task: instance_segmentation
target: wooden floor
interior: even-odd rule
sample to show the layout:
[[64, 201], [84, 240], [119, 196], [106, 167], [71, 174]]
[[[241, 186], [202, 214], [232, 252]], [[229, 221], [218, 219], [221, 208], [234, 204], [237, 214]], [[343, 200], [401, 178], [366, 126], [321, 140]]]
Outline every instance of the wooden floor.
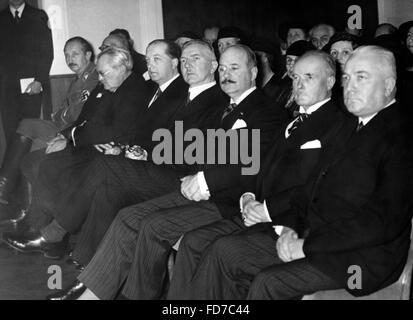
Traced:
[[[46, 259], [42, 254], [22, 254], [14, 251], [5, 246], [2, 241], [0, 244], [0, 300], [44, 300], [47, 295], [55, 291], [48, 289], [48, 280], [52, 275], [47, 273], [50, 266], [60, 266], [62, 273], [62, 287], [64, 288], [72, 283], [79, 273], [73, 265], [66, 264], [66, 258], [59, 260]], [[10, 231], [10, 228], [0, 228], [0, 233]]]

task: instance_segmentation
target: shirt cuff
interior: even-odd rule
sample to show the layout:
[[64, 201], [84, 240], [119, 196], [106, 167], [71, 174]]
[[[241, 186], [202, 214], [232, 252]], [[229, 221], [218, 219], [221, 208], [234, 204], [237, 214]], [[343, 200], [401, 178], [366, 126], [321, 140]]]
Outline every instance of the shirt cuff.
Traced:
[[272, 222], [272, 220], [269, 213], [268, 208], [266, 204], [266, 200], [264, 200], [263, 205], [265, 214], [268, 222]]
[[201, 171], [197, 173], [197, 177], [198, 183], [200, 189], [200, 193], [203, 195], [211, 196], [210, 195], [210, 194], [208, 186], [206, 181], [205, 176], [203, 171]]
[[77, 128], [78, 127], [73, 127], [75, 128], [72, 128], [71, 132], [71, 136], [74, 147], [76, 147], [76, 144], [74, 136], [75, 131]]
[[250, 192], [247, 192], [243, 194], [240, 198], [240, 211], [243, 212], [244, 206], [243, 207], [244, 198], [249, 197], [253, 199], [251, 200], [255, 200], [256, 199], [255, 194]]

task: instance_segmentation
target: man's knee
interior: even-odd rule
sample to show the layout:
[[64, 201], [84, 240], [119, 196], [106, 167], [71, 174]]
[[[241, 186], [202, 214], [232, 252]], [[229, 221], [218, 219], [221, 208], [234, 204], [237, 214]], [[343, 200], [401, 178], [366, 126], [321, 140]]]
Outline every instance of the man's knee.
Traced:
[[251, 284], [248, 295], [247, 299], [254, 300], [258, 300], [269, 299], [270, 296], [274, 298], [274, 294], [279, 286], [277, 285], [278, 281], [276, 275], [268, 270], [263, 270], [255, 276]]

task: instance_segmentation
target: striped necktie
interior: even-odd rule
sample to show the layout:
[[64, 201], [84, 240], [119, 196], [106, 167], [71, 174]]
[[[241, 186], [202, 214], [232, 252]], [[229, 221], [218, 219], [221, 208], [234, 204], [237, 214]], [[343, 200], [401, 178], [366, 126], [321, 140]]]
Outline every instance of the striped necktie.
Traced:
[[292, 125], [288, 130], [287, 132], [289, 137], [290, 136], [292, 132], [298, 128], [308, 117], [308, 114], [304, 113], [298, 113], [297, 117], [294, 121]]
[[231, 103], [230, 105], [225, 108], [222, 118], [223, 119], [234, 110], [237, 106], [237, 104], [235, 103]]

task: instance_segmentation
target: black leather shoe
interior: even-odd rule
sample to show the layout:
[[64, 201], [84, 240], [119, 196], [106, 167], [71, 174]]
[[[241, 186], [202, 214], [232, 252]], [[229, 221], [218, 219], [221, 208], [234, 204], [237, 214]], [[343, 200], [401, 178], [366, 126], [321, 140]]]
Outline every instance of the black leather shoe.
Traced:
[[75, 300], [77, 299], [86, 291], [87, 287], [82, 283], [77, 280], [71, 285], [71, 286], [65, 289], [59, 291], [53, 294], [48, 295], [46, 298], [48, 300]]
[[66, 247], [67, 249], [68, 235], [61, 241], [56, 243], [52, 243], [48, 242], [42, 237], [40, 233], [37, 232], [31, 235], [19, 235], [7, 233], [3, 233], [3, 242], [10, 247], [20, 252], [25, 253], [43, 253], [44, 256], [51, 259], [61, 259], [65, 255]]

